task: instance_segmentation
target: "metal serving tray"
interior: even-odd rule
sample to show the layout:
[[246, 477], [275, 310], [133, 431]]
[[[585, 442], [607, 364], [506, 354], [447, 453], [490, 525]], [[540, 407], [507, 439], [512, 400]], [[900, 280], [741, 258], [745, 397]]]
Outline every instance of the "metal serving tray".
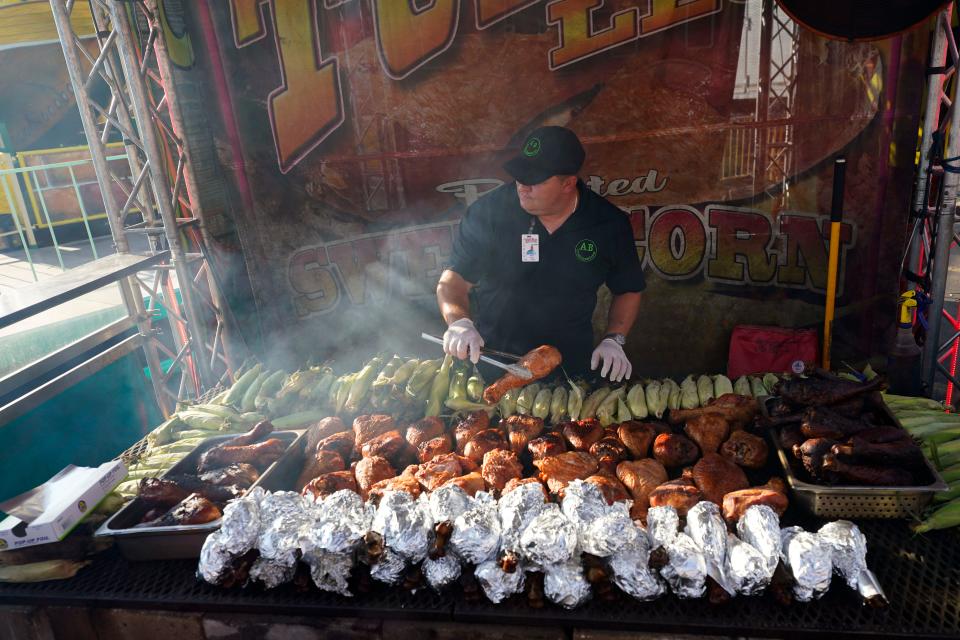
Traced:
[[[94, 535], [100, 537], [111, 537], [123, 555], [130, 560], [137, 561], [198, 558], [206, 536], [220, 528], [220, 519], [203, 524], [160, 527], [134, 527], [150, 507], [139, 498], [135, 498], [102, 524]], [[291, 444], [297, 441], [299, 434], [292, 431], [273, 432], [269, 437], [280, 439], [288, 445], [287, 450], [265, 470], [251, 488], [258, 486], [271, 490], [283, 489], [293, 485], [291, 480], [285, 487], [275, 475], [274, 471], [290, 450]], [[185, 457], [160, 477], [185, 473], [194, 474], [201, 455], [216, 445], [236, 437], [240, 434], [213, 436], [202, 442]]]
[[[925, 459], [931, 482], [925, 485], [904, 487], [843, 485], [833, 486], [810, 483], [800, 479], [794, 471], [793, 465], [796, 461], [792, 455], [788, 455], [781, 443], [778, 429], [773, 428], [768, 430], [773, 442], [793, 496], [793, 502], [815, 516], [825, 518], [865, 518], [910, 519], [919, 517], [936, 492], [945, 491], [948, 487], [929, 460]], [[874, 406], [887, 424], [904, 429], [886, 404], [881, 401]], [[767, 415], [767, 402], [777, 400], [771, 397], [760, 403], [763, 411]]]

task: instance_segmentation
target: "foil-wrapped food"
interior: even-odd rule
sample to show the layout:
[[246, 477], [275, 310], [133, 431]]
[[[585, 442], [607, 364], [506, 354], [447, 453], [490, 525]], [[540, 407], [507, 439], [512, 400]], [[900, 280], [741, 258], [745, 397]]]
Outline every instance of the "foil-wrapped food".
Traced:
[[505, 572], [497, 562], [489, 560], [477, 566], [475, 572], [475, 576], [487, 598], [494, 603], [499, 603], [514, 594], [522, 592], [524, 585], [524, 571], [520, 568], [512, 572]]
[[579, 555], [579, 539], [577, 527], [560, 509], [557, 504], [547, 504], [539, 515], [534, 519], [521, 536], [520, 544], [523, 557], [535, 566], [545, 569], [550, 566], [569, 562]]
[[793, 595], [799, 602], [808, 602], [821, 597], [829, 588], [833, 567], [831, 546], [815, 533], [806, 532], [802, 528], [794, 526], [781, 529], [781, 558], [795, 581]]
[[868, 569], [866, 561], [867, 549], [866, 538], [854, 523], [844, 520], [840, 520], [823, 525], [818, 532], [820, 539], [831, 548], [834, 571], [841, 576], [850, 588], [856, 590], [865, 602], [875, 607], [885, 606], [888, 601], [874, 574]]
[[471, 508], [459, 515], [455, 521], [450, 543], [457, 555], [467, 561], [478, 565], [495, 558], [500, 546], [501, 529], [497, 503], [491, 495], [484, 492], [478, 492]]
[[664, 547], [675, 539], [680, 529], [680, 521], [679, 516], [675, 508], [671, 506], [657, 506], [650, 508], [647, 512], [647, 530], [652, 549]]
[[649, 568], [650, 550], [650, 544], [647, 532], [631, 523], [635, 530], [635, 535], [629, 536], [632, 540], [620, 546], [618, 550], [609, 557], [608, 564], [612, 574], [612, 582], [623, 591], [637, 600], [644, 601], [654, 600], [664, 594], [666, 589], [665, 585], [658, 575]]
[[544, 592], [549, 600], [567, 609], [573, 609], [585, 603], [591, 596], [590, 586], [583, 574], [583, 567], [579, 561], [571, 560], [546, 567], [544, 573]]
[[708, 501], [701, 501], [689, 509], [687, 514], [685, 532], [697, 545], [701, 551], [706, 562], [707, 574], [730, 595], [736, 595], [736, 590], [727, 578], [726, 574], [727, 558], [727, 529], [719, 508], [715, 503]]
[[668, 584], [675, 595], [681, 598], [700, 598], [706, 590], [707, 562], [699, 546], [688, 534], [680, 532], [673, 539], [663, 547], [667, 553], [667, 564], [659, 571]]

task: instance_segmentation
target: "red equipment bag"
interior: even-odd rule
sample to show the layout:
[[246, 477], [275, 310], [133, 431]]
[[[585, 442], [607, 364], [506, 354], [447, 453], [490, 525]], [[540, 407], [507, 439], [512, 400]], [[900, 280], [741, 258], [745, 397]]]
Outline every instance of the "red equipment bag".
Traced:
[[790, 329], [775, 327], [748, 325], [738, 325], [734, 329], [730, 340], [727, 375], [731, 380], [744, 375], [771, 372], [778, 373], [791, 372], [802, 373], [801, 364], [809, 368], [815, 365], [819, 354], [817, 330], [811, 329]]

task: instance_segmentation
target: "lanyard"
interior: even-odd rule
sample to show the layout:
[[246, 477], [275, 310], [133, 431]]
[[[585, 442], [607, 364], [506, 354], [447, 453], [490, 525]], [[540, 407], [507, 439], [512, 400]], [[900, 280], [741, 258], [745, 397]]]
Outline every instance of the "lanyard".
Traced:
[[531, 216], [530, 224], [526, 234], [521, 234], [521, 261], [525, 263], [538, 263], [540, 260], [540, 251], [539, 234], [534, 233], [536, 218]]

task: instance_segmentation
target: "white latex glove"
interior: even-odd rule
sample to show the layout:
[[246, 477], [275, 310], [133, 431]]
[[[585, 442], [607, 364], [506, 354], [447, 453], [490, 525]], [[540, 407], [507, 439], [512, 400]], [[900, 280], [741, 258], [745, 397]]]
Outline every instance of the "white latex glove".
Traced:
[[484, 341], [472, 322], [469, 318], [462, 318], [450, 324], [443, 337], [445, 353], [456, 357], [462, 360], [468, 357], [475, 365], [479, 360], [481, 347], [484, 345]]
[[631, 376], [632, 366], [623, 349], [617, 342], [607, 337], [594, 349], [591, 360], [591, 370], [596, 370], [602, 360], [601, 377], [607, 377], [609, 372], [609, 381], [618, 382]]

